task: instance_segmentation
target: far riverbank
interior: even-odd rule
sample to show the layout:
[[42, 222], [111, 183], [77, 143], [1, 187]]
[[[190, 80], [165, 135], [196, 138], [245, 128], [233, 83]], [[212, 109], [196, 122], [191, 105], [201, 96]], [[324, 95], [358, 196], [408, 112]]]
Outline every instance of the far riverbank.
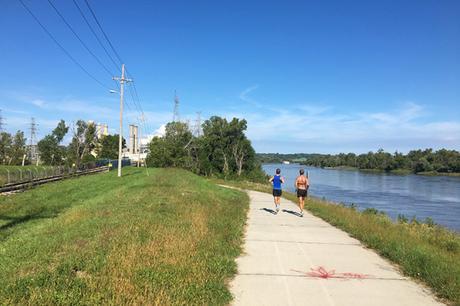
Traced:
[[[361, 169], [356, 167], [344, 166], [339, 166], [335, 167], [315, 167], [318, 168], [329, 170], [339, 170], [354, 171], [358, 171], [370, 173], [382, 173], [398, 175], [411, 175], [434, 176], [441, 176], [460, 177], [460, 173], [449, 173], [433, 171], [427, 171], [415, 173], [408, 169], [398, 169], [387, 171], [379, 169]], [[314, 167], [309, 165], [301, 164], [310, 167]]]

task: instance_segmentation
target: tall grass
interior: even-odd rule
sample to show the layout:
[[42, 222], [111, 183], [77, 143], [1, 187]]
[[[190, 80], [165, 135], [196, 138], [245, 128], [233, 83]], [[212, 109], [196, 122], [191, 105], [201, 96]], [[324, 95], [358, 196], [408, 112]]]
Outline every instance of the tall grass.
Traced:
[[0, 304], [30, 304], [39, 305], [62, 304], [226, 304], [232, 299], [225, 282], [236, 272], [235, 258], [240, 254], [243, 231], [249, 199], [244, 193], [219, 187], [189, 172], [173, 169], [149, 169], [150, 176], [146, 176], [144, 170], [124, 168], [124, 176], [118, 179], [115, 172], [79, 178], [47, 185], [19, 194], [0, 198]]
[[[309, 197], [305, 208], [314, 214], [331, 224], [347, 232], [368, 247], [373, 249], [399, 266], [404, 274], [419, 280], [431, 287], [438, 297], [446, 299], [452, 304], [460, 305], [460, 234], [437, 225], [420, 223], [415, 220], [406, 221], [402, 217], [400, 222], [393, 222], [388, 216], [374, 209], [370, 209], [360, 212], [353, 207], [349, 207]], [[228, 181], [220, 183], [230, 184], [237, 187], [266, 192], [271, 192], [270, 185], [250, 182], [232, 182]], [[283, 192], [283, 196], [288, 199], [297, 202], [297, 197], [293, 193]]]

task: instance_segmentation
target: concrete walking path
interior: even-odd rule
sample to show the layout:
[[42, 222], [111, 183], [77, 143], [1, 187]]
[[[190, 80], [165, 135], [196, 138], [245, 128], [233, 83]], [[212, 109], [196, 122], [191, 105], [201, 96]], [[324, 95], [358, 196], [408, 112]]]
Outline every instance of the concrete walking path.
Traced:
[[238, 273], [230, 285], [234, 298], [233, 305], [367, 305], [441, 305], [427, 289], [400, 274], [391, 264], [372, 251], [363, 247], [360, 242], [322, 220], [305, 212], [303, 219], [296, 215], [299, 207], [284, 198], [281, 202], [281, 211], [276, 215], [274, 211], [273, 199], [270, 194], [248, 191], [251, 201], [243, 255], [237, 259]]

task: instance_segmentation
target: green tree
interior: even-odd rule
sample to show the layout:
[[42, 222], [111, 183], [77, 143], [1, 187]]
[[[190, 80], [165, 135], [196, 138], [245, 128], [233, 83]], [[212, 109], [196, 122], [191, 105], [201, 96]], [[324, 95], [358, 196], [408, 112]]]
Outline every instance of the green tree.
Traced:
[[17, 131], [13, 139], [12, 145], [11, 148], [11, 161], [10, 163], [14, 165], [18, 165], [22, 164], [22, 161], [24, 157], [25, 159], [26, 149], [26, 139], [24, 136], [24, 132], [20, 131]]
[[256, 159], [256, 154], [250, 142], [244, 133], [247, 128], [247, 121], [234, 118], [229, 122], [224, 118], [214, 116], [204, 122], [202, 126], [203, 130], [203, 135], [199, 137], [194, 137], [186, 124], [178, 122], [167, 123], [165, 137], [154, 137], [149, 145], [150, 151], [147, 157], [147, 165], [157, 167], [182, 167], [203, 175], [223, 174], [224, 176], [231, 175], [243, 176], [243, 174], [255, 177], [265, 177], [260, 169], [260, 164]]
[[255, 152], [250, 142], [247, 138], [244, 132], [247, 128], [247, 121], [243, 119], [242, 120], [234, 118], [228, 123], [230, 149], [234, 160], [234, 164], [236, 167], [235, 171], [239, 177], [244, 170], [252, 170], [253, 166], [255, 163]]
[[78, 120], [73, 131], [73, 135], [71, 143], [69, 144], [68, 151], [69, 162], [73, 164], [78, 168], [80, 168], [81, 164], [88, 161], [94, 160], [94, 158], [91, 154], [97, 145], [96, 126], [93, 122], [88, 123], [82, 120]]
[[353, 157], [352, 153], [346, 154], [331, 155], [313, 154], [307, 157], [304, 163], [308, 165], [324, 167], [331, 166], [352, 165], [354, 159], [356, 166], [360, 169], [377, 169], [387, 171], [398, 169], [410, 170], [415, 173], [427, 171], [436, 171], [442, 173], [460, 172], [460, 151], [442, 149], [435, 152], [430, 148], [423, 150], [412, 150], [407, 155], [397, 152], [391, 154], [383, 151], [383, 149], [379, 149], [376, 153], [370, 152], [366, 154], [361, 154], [356, 158]]
[[417, 173], [427, 171], [432, 171], [432, 169], [431, 165], [427, 159], [426, 157], [421, 157], [414, 165], [414, 172]]
[[394, 163], [394, 169], [409, 169], [410, 167], [410, 163], [406, 155], [405, 157], [404, 154], [400, 153], [396, 151], [394, 154], [394, 159], [393, 157]]
[[383, 149], [379, 149], [374, 155], [375, 159], [375, 165], [377, 169], [382, 170], [389, 171], [393, 169], [393, 157], [390, 153], [384, 152], [384, 150]]
[[255, 152], [250, 142], [244, 133], [247, 128], [247, 122], [243, 119], [234, 118], [229, 122], [224, 118], [214, 116], [204, 122], [203, 126], [202, 147], [199, 149], [202, 150], [201, 157], [205, 159], [202, 163], [206, 164], [205, 173], [211, 174], [216, 172], [226, 175], [234, 173], [240, 176], [244, 171], [248, 172], [257, 167], [258, 163], [255, 157]]
[[37, 144], [40, 155], [40, 159], [44, 164], [49, 165], [61, 165], [66, 157], [66, 152], [64, 147], [60, 145], [63, 139], [67, 133], [69, 128], [66, 124], [64, 120], [60, 120], [56, 127], [51, 134], [47, 135], [41, 140]]
[[193, 137], [191, 132], [189, 130], [187, 124], [179, 122], [171, 122], [166, 125], [164, 137], [154, 137], [150, 143], [149, 146], [150, 151], [146, 159], [147, 165], [154, 167], [175, 167], [190, 168], [191, 161], [191, 157], [189, 154], [188, 146], [190, 146]]
[[[119, 136], [120, 135], [117, 134], [113, 135], [108, 135], [102, 136], [102, 137], [99, 141], [97, 149], [97, 154], [98, 158], [103, 158], [114, 159], [118, 158], [119, 144]], [[122, 138], [122, 147], [125, 148], [126, 146], [126, 142], [124, 138]]]
[[8, 163], [12, 160], [11, 159], [12, 138], [10, 134], [6, 132], [1, 132], [0, 135], [0, 162], [3, 164], [10, 164]]
[[204, 143], [210, 163], [209, 164], [210, 169], [206, 169], [212, 174], [214, 171], [227, 175], [230, 170], [229, 164], [231, 156], [231, 152], [229, 149], [230, 142], [229, 135], [228, 124], [227, 119], [216, 116], [214, 116], [204, 122], [203, 127], [203, 137]]

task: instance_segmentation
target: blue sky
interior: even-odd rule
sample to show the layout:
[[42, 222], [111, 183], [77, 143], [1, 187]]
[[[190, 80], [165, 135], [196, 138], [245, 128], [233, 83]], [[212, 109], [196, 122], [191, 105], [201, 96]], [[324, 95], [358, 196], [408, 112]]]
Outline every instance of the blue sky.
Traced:
[[[179, 93], [181, 117], [193, 121], [198, 110], [204, 119], [214, 114], [229, 117], [235, 116], [248, 119], [248, 135], [258, 152], [364, 152], [381, 148], [391, 151], [426, 147], [460, 149], [460, 1], [129, 1], [89, 0], [103, 27], [134, 78], [146, 117], [148, 134], [158, 133], [162, 125], [172, 118], [174, 89]], [[27, 130], [30, 117], [34, 116], [39, 124], [39, 137], [47, 134], [61, 117], [70, 123], [78, 118], [107, 123], [113, 134], [117, 131], [119, 99], [86, 75], [58, 48], [17, 1], [4, 1], [0, 16], [1, 41], [0, 106], [8, 131]], [[64, 47], [94, 76], [109, 87], [113, 85], [109, 74], [100, 67], [59, 18], [47, 1], [23, 0]], [[72, 1], [52, 1], [100, 60], [115, 74], [115, 68], [95, 39]], [[125, 115], [125, 128], [138, 117], [130, 100]], [[91, 16], [83, 0], [76, 0], [91, 22]]]

